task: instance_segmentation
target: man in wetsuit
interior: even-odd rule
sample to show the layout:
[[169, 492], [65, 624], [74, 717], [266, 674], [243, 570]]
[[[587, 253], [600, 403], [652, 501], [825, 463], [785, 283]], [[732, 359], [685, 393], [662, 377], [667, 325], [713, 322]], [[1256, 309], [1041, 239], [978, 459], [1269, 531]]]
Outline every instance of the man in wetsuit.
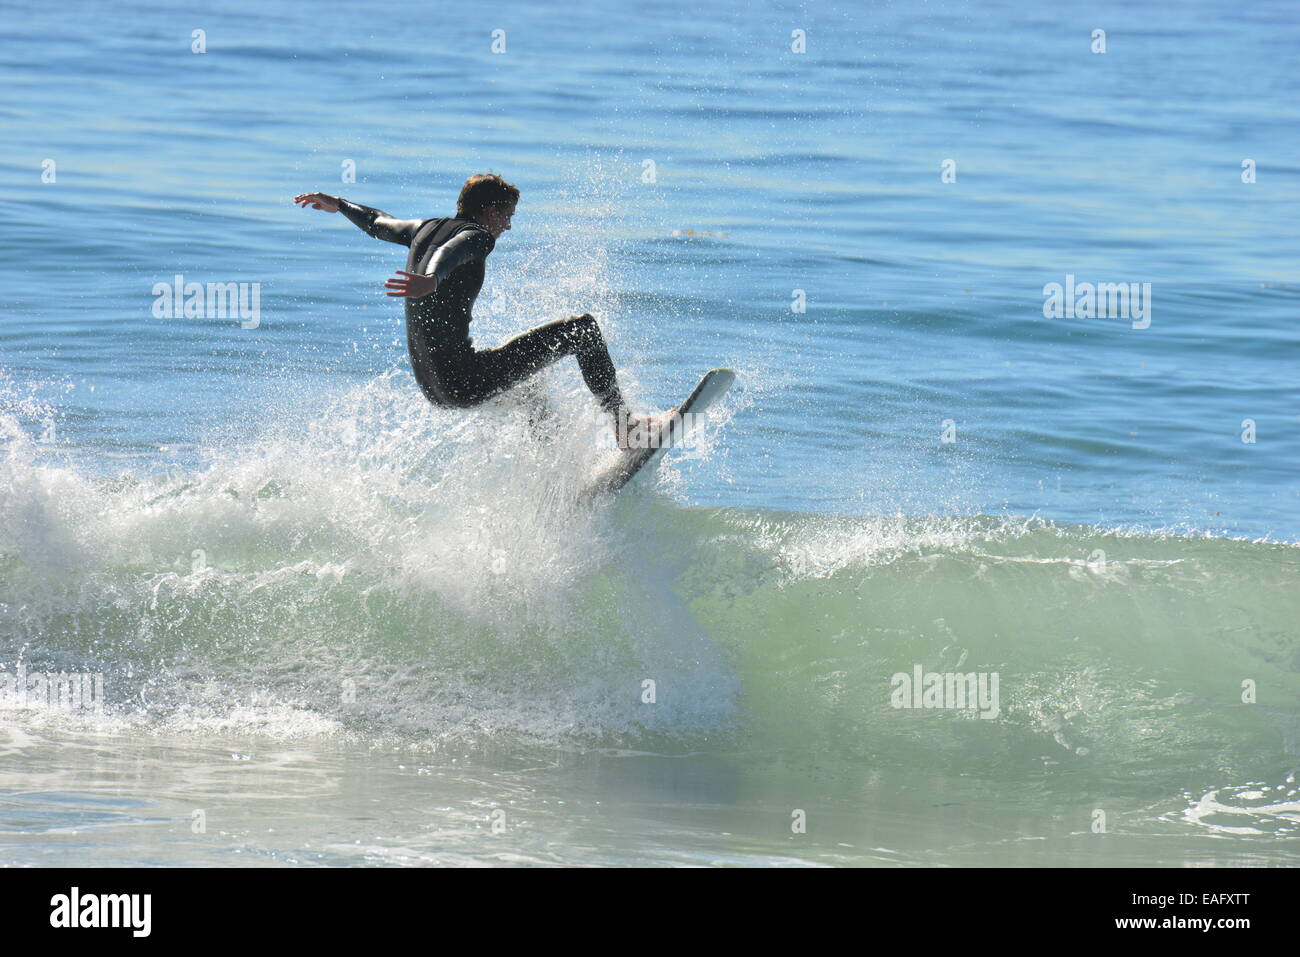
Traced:
[[630, 416], [616, 382], [615, 369], [597, 323], [589, 313], [562, 319], [526, 332], [493, 349], [475, 350], [469, 332], [472, 306], [484, 280], [485, 261], [501, 234], [510, 228], [520, 190], [493, 173], [470, 176], [459, 193], [456, 218], [396, 220], [384, 212], [321, 193], [301, 194], [293, 200], [302, 207], [341, 213], [370, 236], [410, 247], [406, 267], [385, 283], [389, 296], [404, 297], [409, 350], [415, 377], [428, 399], [439, 406], [470, 408], [518, 384], [564, 356], [575, 355], [586, 384], [612, 419], [621, 446], [628, 447], [628, 435], [655, 423]]

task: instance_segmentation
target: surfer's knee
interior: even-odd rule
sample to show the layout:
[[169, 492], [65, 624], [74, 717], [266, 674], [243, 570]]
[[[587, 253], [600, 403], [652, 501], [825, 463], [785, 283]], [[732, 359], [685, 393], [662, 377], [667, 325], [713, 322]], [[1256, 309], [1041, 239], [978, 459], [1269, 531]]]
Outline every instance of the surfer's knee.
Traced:
[[588, 339], [599, 336], [599, 326], [593, 315], [589, 313], [578, 315], [570, 316], [566, 321], [570, 333], [582, 339]]

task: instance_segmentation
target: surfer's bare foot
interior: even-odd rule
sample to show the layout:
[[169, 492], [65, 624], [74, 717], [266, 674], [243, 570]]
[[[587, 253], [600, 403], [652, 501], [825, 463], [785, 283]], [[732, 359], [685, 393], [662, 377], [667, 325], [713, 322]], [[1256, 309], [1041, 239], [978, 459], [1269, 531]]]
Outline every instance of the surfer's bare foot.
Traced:
[[672, 409], [660, 413], [642, 416], [627, 415], [624, 426], [616, 422], [616, 441], [620, 450], [629, 451], [656, 447], [667, 438], [668, 425], [677, 409]]

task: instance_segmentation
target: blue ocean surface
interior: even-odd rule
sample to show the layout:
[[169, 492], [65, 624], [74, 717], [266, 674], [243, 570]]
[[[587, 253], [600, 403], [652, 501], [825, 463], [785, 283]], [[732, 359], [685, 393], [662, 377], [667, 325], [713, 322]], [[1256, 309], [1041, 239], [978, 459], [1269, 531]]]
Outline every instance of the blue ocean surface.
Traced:
[[[17, 3], [0, 26], [0, 864], [1295, 865], [1300, 811], [1300, 336], [1300, 7], [1286, 0], [1048, 5], [1020, 2], [495, 5], [222, 3]], [[522, 190], [517, 215], [490, 258], [471, 333], [480, 348], [573, 312], [596, 315], [634, 406], [673, 407], [708, 368], [733, 367], [739, 380], [697, 439], [614, 499], [584, 507], [577, 492], [608, 452], [583, 427], [596, 410], [571, 359], [539, 378], [560, 427], [539, 442], [510, 397], [470, 411], [432, 407], [411, 377], [401, 305], [382, 289], [407, 252], [290, 198], [320, 190], [406, 218], [447, 217], [468, 174], [497, 171]], [[929, 707], [897, 688], [921, 673], [999, 676], [997, 708]], [[1122, 283], [1141, 315], [1049, 314], [1050, 287]], [[19, 675], [100, 675], [96, 708], [3, 696]], [[256, 314], [169, 311], [176, 283], [241, 284]]]

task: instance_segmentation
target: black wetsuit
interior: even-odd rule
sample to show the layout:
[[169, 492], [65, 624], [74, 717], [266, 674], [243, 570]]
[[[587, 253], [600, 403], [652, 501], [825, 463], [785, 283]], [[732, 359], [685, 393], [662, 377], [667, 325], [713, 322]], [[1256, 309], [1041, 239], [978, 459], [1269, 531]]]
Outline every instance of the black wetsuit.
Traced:
[[469, 331], [472, 307], [483, 283], [486, 259], [496, 241], [479, 223], [466, 219], [396, 220], [381, 211], [339, 199], [339, 211], [370, 236], [410, 247], [405, 271], [438, 277], [437, 290], [421, 298], [405, 297], [409, 350], [415, 378], [430, 401], [444, 406], [471, 407], [519, 383], [567, 354], [576, 356], [586, 383], [606, 411], [617, 415], [624, 409], [612, 362], [596, 321], [588, 314], [563, 319], [535, 328], [494, 349], [474, 350]]

